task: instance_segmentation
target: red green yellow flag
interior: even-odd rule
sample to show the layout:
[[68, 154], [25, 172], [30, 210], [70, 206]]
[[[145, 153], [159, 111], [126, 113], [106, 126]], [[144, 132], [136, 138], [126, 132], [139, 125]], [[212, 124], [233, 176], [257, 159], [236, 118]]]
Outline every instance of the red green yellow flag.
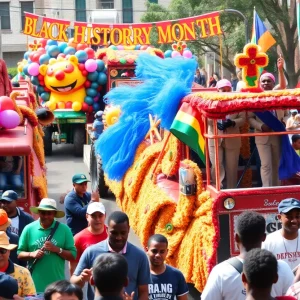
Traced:
[[203, 135], [204, 133], [204, 126], [201, 115], [200, 115], [199, 111], [187, 103], [183, 103], [180, 108], [172, 124], [170, 129], [171, 133], [184, 143], [187, 145], [197, 153], [205, 165], [205, 140]]

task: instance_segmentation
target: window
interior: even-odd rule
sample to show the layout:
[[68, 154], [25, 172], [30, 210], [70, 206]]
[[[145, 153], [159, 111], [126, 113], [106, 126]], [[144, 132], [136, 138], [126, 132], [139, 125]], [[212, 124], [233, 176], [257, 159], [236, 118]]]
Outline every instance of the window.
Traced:
[[25, 12], [33, 13], [33, 3], [32, 1], [28, 2], [22, 2], [24, 1], [20, 2], [21, 4], [21, 30], [23, 30], [25, 25], [25, 15], [24, 11]]
[[114, 9], [114, 0], [97, 0], [97, 9]]
[[0, 2], [0, 9], [1, 25], [1, 29], [11, 29], [10, 20], [10, 11], [9, 2]]
[[158, 4], [158, 0], [148, 0], [148, 2]]
[[132, 23], [133, 21], [133, 13], [132, 0], [122, 0], [123, 10], [123, 23]]
[[86, 22], [86, 0], [75, 0], [76, 19], [76, 21], [79, 21]]

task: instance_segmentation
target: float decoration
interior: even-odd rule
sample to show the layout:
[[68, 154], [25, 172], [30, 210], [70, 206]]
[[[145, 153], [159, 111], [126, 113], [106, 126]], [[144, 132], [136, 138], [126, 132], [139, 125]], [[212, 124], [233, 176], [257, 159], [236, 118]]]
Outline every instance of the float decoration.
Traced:
[[21, 119], [18, 113], [15, 109], [15, 105], [13, 101], [10, 97], [5, 96], [1, 96], [0, 99], [0, 127], [7, 129], [12, 129], [16, 127], [20, 124]]
[[164, 56], [167, 58], [172, 57], [170, 58], [182, 57], [189, 58], [193, 58], [193, 53], [187, 48], [187, 44], [185, 42], [179, 41], [179, 42], [172, 44], [172, 50], [169, 50], [165, 51]]
[[269, 60], [267, 55], [262, 51], [259, 45], [249, 43], [244, 48], [243, 53], [235, 55], [234, 62], [237, 67], [242, 69], [242, 76], [243, 80], [246, 84], [246, 88], [251, 89], [258, 88], [258, 81], [260, 74], [260, 69], [268, 65]]
[[100, 110], [100, 102], [103, 97], [103, 86], [107, 83], [106, 69], [103, 61], [95, 58], [95, 53], [93, 49], [89, 48], [87, 44], [75, 44], [71, 38], [68, 43], [64, 42], [59, 42], [52, 40], [41, 39], [32, 43], [30, 48], [35, 50], [24, 53], [24, 60], [18, 64], [19, 77], [29, 76], [32, 82], [36, 87], [43, 106], [47, 106], [50, 110], [61, 109], [72, 109], [75, 111], [91, 112]]

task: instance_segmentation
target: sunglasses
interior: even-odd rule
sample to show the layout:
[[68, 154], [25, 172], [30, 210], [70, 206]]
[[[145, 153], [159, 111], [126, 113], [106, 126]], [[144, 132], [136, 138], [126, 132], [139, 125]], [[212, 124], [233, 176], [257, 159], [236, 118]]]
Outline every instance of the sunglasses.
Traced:
[[6, 254], [8, 250], [3, 248], [0, 248], [0, 254]]

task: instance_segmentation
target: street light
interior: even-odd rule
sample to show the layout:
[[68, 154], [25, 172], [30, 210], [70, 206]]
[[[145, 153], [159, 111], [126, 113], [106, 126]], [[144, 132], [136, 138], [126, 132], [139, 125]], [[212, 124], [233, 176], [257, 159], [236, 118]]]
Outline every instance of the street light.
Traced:
[[225, 12], [237, 14], [244, 20], [245, 28], [245, 39], [246, 43], [245, 44], [249, 43], [250, 42], [249, 38], [248, 21], [248, 20], [244, 14], [237, 10], [233, 9], [225, 9], [220, 12]]

